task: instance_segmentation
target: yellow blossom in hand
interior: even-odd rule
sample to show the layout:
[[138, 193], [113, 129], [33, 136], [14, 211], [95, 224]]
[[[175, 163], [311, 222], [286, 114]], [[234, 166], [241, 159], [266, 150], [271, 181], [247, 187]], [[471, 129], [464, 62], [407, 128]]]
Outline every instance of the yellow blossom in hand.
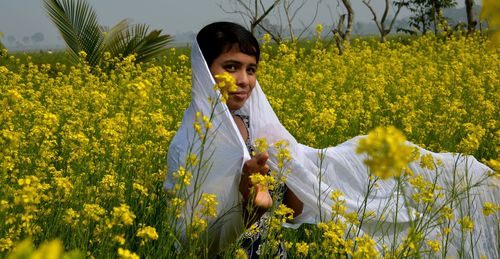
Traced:
[[255, 139], [255, 147], [259, 153], [261, 153], [266, 152], [269, 147], [269, 146], [266, 139], [264, 138], [259, 138]]
[[270, 175], [263, 175], [259, 173], [255, 173], [249, 176], [249, 177], [251, 181], [252, 185], [260, 185], [263, 187], [262, 191], [273, 190], [275, 186], [276, 181], [275, 178]]

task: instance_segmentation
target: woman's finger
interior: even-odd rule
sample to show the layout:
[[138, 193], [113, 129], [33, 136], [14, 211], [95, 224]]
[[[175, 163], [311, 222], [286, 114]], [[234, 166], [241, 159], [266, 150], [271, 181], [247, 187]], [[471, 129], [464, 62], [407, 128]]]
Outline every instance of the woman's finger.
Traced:
[[269, 157], [269, 156], [267, 152], [262, 152], [264, 153], [260, 153], [256, 155], [257, 163], [257, 164], [262, 166], [265, 165]]
[[270, 168], [267, 164], [263, 166], [262, 166], [259, 172], [263, 175], [267, 175], [268, 171], [269, 173]]

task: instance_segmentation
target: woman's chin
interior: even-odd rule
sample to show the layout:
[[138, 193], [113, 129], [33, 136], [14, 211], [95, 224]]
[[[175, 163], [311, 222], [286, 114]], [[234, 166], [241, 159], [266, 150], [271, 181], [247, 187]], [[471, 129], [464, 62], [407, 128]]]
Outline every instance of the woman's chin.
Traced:
[[233, 102], [235, 101], [230, 102], [229, 99], [227, 103], [226, 103], [230, 111], [234, 111], [238, 110], [243, 107], [245, 102], [244, 101], [242, 102]]

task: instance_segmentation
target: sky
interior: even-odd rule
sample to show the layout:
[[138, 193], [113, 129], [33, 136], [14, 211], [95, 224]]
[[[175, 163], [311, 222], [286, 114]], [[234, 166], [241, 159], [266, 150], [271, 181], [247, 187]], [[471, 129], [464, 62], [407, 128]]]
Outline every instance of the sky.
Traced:
[[[162, 29], [164, 33], [174, 35], [189, 32], [196, 32], [208, 23], [223, 20], [244, 23], [241, 16], [224, 12], [219, 5], [221, 5], [230, 10], [229, 0], [106, 0], [87, 0], [96, 12], [101, 25], [112, 26], [121, 20], [127, 18], [134, 23], [144, 23], [149, 25], [151, 29]], [[0, 0], [0, 31], [4, 36], [2, 41], [7, 44], [6, 39], [9, 34], [21, 41], [23, 37], [32, 35], [41, 31], [45, 37], [43, 45], [64, 45], [58, 32], [45, 13], [43, 6], [43, 0]], [[323, 0], [317, 23], [330, 24], [333, 16], [336, 21], [342, 10], [337, 6], [338, 0]], [[356, 14], [356, 22], [370, 22], [371, 16], [367, 8], [358, 0], [353, 0], [352, 4]], [[306, 0], [306, 5], [298, 12], [297, 21], [309, 22], [315, 10], [315, 0]], [[373, 0], [378, 12], [382, 13], [382, 0]], [[403, 12], [400, 17], [407, 16], [409, 12]], [[269, 4], [270, 0], [263, 1]]]

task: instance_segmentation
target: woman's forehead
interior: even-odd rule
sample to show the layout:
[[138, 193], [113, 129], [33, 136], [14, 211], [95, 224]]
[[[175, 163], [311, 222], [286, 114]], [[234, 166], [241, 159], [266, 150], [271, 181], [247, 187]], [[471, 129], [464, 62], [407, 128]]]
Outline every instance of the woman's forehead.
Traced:
[[255, 48], [255, 47], [248, 45], [250, 46], [240, 45], [242, 44], [235, 42], [237, 43], [232, 43], [228, 44], [225, 46], [221, 55], [225, 53], [242, 53], [247, 55], [252, 56], [256, 59], [257, 59], [257, 52]]
[[257, 64], [257, 61], [255, 56], [254, 55], [250, 55], [241, 51], [241, 50], [237, 48], [233, 48], [228, 51], [222, 53], [215, 59], [219, 61], [219, 62], [234, 61], [241, 62], [239, 63]]

